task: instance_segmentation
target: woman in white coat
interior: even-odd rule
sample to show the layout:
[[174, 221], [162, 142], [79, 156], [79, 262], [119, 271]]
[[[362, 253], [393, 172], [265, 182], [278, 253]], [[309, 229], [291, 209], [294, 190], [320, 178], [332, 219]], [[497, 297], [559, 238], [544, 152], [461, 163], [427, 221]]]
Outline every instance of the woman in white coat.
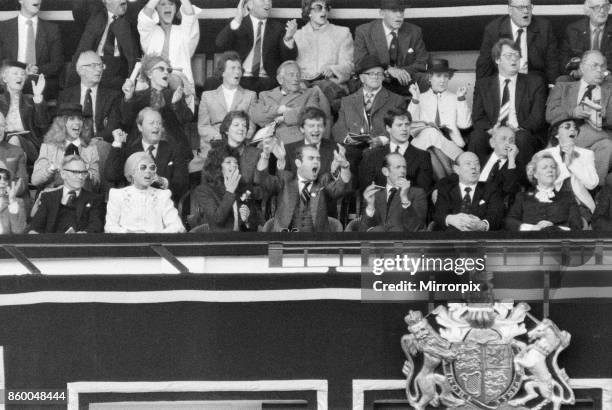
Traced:
[[177, 233], [186, 232], [182, 222], [171, 198], [171, 192], [166, 189], [158, 189], [150, 186], [158, 177], [156, 173], [156, 166], [151, 156], [144, 151], [132, 154], [126, 161], [124, 169], [125, 177], [131, 184], [123, 189], [110, 189], [106, 216], [105, 233]]

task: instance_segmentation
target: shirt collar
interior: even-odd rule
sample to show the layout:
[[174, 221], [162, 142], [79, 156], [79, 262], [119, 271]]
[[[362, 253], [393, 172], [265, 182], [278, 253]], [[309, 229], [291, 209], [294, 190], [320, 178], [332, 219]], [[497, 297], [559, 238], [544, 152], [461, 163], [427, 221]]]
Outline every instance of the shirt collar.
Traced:
[[[63, 186], [63, 192], [62, 197], [66, 197], [67, 196], [70, 189], [69, 189], [65, 186]], [[76, 193], [76, 197], [78, 198], [80, 196], [81, 190], [82, 189], [78, 189], [74, 190]]]
[[148, 151], [147, 150], [149, 146], [153, 146], [155, 151], [156, 150], [157, 150], [159, 143], [155, 144], [149, 144], [142, 140], [142, 144], [144, 151]]
[[66, 140], [66, 147], [70, 145], [71, 144], [77, 146], [75, 147], [80, 147], [82, 144], [80, 138], [76, 138], [78, 139], [71, 141]]
[[403, 144], [397, 144], [392, 142], [391, 141], [389, 145], [390, 149], [390, 152], [395, 152], [396, 149], [399, 145], [400, 151], [400, 153], [403, 155], [410, 144], [409, 142], [401, 143]]
[[256, 17], [255, 17], [251, 14], [249, 15], [252, 21], [253, 25], [254, 28], [257, 29], [257, 27], [260, 21], [263, 22], [264, 27], [265, 25], [267, 20], [265, 19], [260, 19]]
[[[585, 79], [581, 79], [580, 82], [580, 89], [582, 90], [584, 90], [590, 85], [583, 80]], [[596, 88], [599, 86], [595, 85], [595, 89]]]
[[81, 93], [84, 98], [87, 89], [91, 89], [92, 95], [94, 95], [97, 93], [98, 85], [96, 85], [92, 87], [88, 87], [81, 83]]
[[500, 74], [498, 75], [500, 84], [504, 85], [504, 80], [509, 79], [511, 84], [516, 83], [516, 78], [517, 80], [518, 73], [513, 76], [509, 77], [505, 77]]
[[392, 32], [398, 32], [398, 30], [394, 30], [390, 28], [383, 22], [382, 25], [383, 25], [383, 29], [385, 34], [385, 38], [389, 36], [391, 33]]
[[520, 27], [514, 23], [514, 22], [511, 18], [510, 20], [511, 28], [513, 36], [517, 33], [517, 30], [522, 29], [523, 29], [524, 34], [527, 30], [528, 26], [526, 27]]
[[471, 196], [473, 196], [474, 193], [477, 185], [477, 183], [471, 185], [467, 185], [460, 182], [459, 181], [459, 185], [462, 197], [465, 193], [465, 188], [467, 187], [471, 188], [470, 195]]
[[[19, 12], [18, 15], [18, 20], [20, 24], [25, 24], [25, 23], [27, 19], [28, 21], [28, 17], [25, 16], [20, 13], [22, 12]], [[36, 26], [38, 22], [38, 15], [32, 16], [34, 17], [29, 18], [31, 20], [34, 26]]]
[[382, 86], [377, 89], [369, 92], [364, 89], [366, 88], [363, 88], [363, 91], [364, 97], [369, 93], [370, 93], [374, 96], [376, 96], [378, 92], [380, 92], [382, 88]]

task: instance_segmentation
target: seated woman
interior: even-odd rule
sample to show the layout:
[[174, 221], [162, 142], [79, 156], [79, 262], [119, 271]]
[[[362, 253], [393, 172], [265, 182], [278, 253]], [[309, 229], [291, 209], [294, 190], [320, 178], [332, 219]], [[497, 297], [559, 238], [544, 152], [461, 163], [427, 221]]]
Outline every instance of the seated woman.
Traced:
[[84, 161], [89, 173], [84, 186], [89, 191], [97, 191], [100, 182], [99, 165], [99, 155], [96, 146], [91, 143], [92, 131], [91, 127], [84, 127], [81, 104], [65, 103], [59, 106], [57, 114], [49, 130], [46, 134], [37, 159], [34, 166], [31, 183], [40, 188], [49, 188], [62, 185], [63, 181], [60, 172], [61, 166], [64, 156], [75, 154], [79, 155]]
[[156, 173], [156, 166], [150, 155], [145, 152], [136, 152], [129, 156], [125, 164], [124, 170], [125, 176], [131, 185], [124, 188], [110, 190], [107, 207], [106, 222], [104, 230], [108, 233], [180, 233], [185, 231], [177, 210], [171, 199], [171, 192], [166, 189], [159, 189], [151, 187], [158, 177]]
[[536, 153], [527, 167], [527, 177], [534, 186], [536, 190], [517, 193], [515, 201], [506, 218], [506, 229], [517, 231], [537, 231], [542, 230], [553, 231], [557, 230], [561, 231], [578, 230], [582, 229], [582, 221], [577, 203], [572, 193], [568, 191], [555, 192], [554, 185], [559, 173], [556, 161], [549, 153]]
[[[154, 55], [145, 55], [142, 60], [141, 77], [137, 87], [130, 79], [126, 80], [122, 88], [124, 95], [120, 107], [120, 111], [122, 128], [130, 130], [127, 142], [128, 146], [138, 139], [139, 135], [136, 123], [137, 114], [144, 108], [149, 107], [158, 110], [161, 114], [166, 133], [166, 138], [173, 146], [177, 147], [182, 155], [190, 161], [192, 157], [191, 145], [184, 126], [193, 120], [193, 114], [186, 101], [182, 85], [170, 85], [172, 69], [168, 60], [160, 56]], [[146, 88], [136, 90], [140, 86]]]
[[599, 180], [595, 167], [594, 154], [592, 150], [575, 146], [575, 140], [581, 130], [574, 119], [564, 119], [553, 124], [550, 129], [550, 147], [541, 151], [541, 153], [548, 153], [555, 159], [559, 173], [555, 185], [555, 190], [572, 192], [581, 206], [581, 214], [587, 221], [591, 221], [591, 216], [595, 209], [595, 203], [589, 191], [597, 187]]
[[16, 182], [12, 180], [10, 172], [4, 163], [0, 160], [0, 234], [20, 234], [24, 232], [26, 225], [26, 213], [23, 200], [17, 197], [18, 186]]
[[189, 223], [193, 226], [207, 223], [210, 231], [257, 231], [258, 225], [263, 222], [259, 217], [258, 206], [251, 197], [253, 188], [242, 180], [238, 160], [225, 146], [211, 151], [208, 156], [204, 168], [202, 183], [194, 190], [192, 200], [192, 219]]
[[421, 95], [416, 84], [410, 87], [412, 98], [408, 108], [414, 122], [412, 128], [413, 140], [411, 144], [420, 149], [425, 150], [433, 148], [432, 164], [438, 178], [450, 175], [452, 171], [452, 162], [463, 152], [462, 148], [466, 145], [459, 129], [466, 129], [472, 126], [471, 111], [466, 99], [467, 87], [460, 87], [456, 95], [448, 90], [449, 79], [454, 75], [455, 70], [449, 67], [448, 60], [444, 59], [432, 59], [428, 65], [428, 78], [431, 88]]

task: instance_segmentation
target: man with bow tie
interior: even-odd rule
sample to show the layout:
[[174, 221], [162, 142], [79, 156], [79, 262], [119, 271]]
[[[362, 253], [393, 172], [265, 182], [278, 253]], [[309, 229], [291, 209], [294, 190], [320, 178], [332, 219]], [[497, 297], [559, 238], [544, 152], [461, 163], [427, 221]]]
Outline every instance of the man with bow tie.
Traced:
[[102, 197], [83, 188], [88, 171], [85, 162], [77, 155], [69, 155], [63, 158], [60, 172], [64, 182], [62, 186], [52, 190], [42, 192], [35, 206], [35, 211], [29, 226], [26, 230], [30, 233], [91, 233], [102, 232], [103, 225], [102, 218]]
[[582, 76], [580, 81], [572, 82], [560, 82], [551, 90], [546, 107], [546, 122], [553, 124], [569, 117], [585, 121], [580, 127], [580, 131], [575, 140], [576, 146], [594, 151], [595, 165], [600, 185], [612, 184], [612, 176], [609, 176], [612, 164], [612, 87], [609, 83], [604, 81], [607, 68], [606, 58], [599, 51], [591, 50], [583, 54], [580, 65]]
[[498, 230], [502, 225], [504, 213], [503, 201], [500, 193], [491, 186], [479, 181], [480, 173], [480, 164], [477, 156], [471, 152], [465, 152], [456, 159], [453, 169], [459, 178], [448, 177], [439, 181], [437, 188], [437, 198], [435, 202], [434, 217], [437, 230], [481, 231]]

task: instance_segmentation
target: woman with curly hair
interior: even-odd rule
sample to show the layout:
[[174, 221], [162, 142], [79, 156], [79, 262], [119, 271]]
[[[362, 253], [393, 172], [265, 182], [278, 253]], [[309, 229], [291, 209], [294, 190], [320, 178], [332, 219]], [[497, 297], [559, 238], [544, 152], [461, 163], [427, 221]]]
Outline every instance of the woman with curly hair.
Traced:
[[527, 177], [535, 188], [531, 191], [517, 193], [515, 201], [506, 218], [506, 229], [516, 231], [565, 231], [582, 229], [582, 221], [577, 201], [571, 191], [555, 191], [555, 182], [560, 174], [555, 158], [549, 153], [541, 152], [534, 155], [531, 161], [527, 166]]
[[86, 190], [96, 191], [100, 183], [99, 164], [99, 156], [96, 146], [91, 142], [92, 134], [91, 118], [84, 120], [82, 116], [82, 105], [73, 103], [60, 104], [58, 112], [49, 130], [46, 134], [37, 160], [34, 165], [31, 183], [40, 188], [56, 187], [62, 185], [63, 181], [60, 172], [62, 161], [65, 156], [75, 154], [80, 156], [87, 166], [88, 174], [85, 184]]

